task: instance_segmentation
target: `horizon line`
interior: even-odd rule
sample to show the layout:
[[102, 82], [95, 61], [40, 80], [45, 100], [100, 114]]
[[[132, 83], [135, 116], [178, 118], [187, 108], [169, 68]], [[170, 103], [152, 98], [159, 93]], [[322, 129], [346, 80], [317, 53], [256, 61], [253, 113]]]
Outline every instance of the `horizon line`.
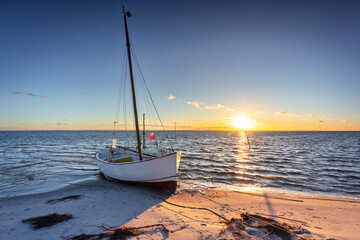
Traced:
[[[360, 130], [166, 130], [164, 131], [181, 132], [191, 131], [194, 132], [205, 132], [203, 131], [212, 132], [240, 132], [244, 131], [249, 132], [360, 132]], [[115, 131], [113, 130], [93, 129], [40, 129], [0, 129], [0, 132], [6, 132], [27, 131], [106, 131], [110, 132]], [[150, 131], [145, 131], [148, 132], [161, 132], [165, 130], [148, 130]], [[115, 130], [117, 132], [120, 131], [137, 131], [135, 130]]]

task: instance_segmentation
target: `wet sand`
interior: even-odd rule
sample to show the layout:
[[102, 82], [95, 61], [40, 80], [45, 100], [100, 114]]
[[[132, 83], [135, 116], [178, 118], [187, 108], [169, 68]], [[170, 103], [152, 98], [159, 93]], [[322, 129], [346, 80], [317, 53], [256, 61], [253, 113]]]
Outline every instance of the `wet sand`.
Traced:
[[[316, 198], [279, 194], [263, 194], [247, 192], [238, 192], [215, 189], [204, 189], [200, 191], [190, 190], [180, 190], [174, 195], [158, 189], [116, 183], [102, 179], [73, 184], [53, 192], [12, 197], [0, 198], [0, 233], [1, 239], [31, 239], [61, 239], [68, 239], [81, 234], [97, 234], [107, 232], [121, 226], [138, 227], [162, 223], [165, 228], [158, 226], [142, 229], [145, 233], [130, 238], [141, 239], [233, 239], [239, 236], [225, 224], [228, 220], [251, 214], [273, 219], [280, 223], [284, 222], [292, 226], [296, 226], [302, 229], [291, 237], [300, 238], [327, 239], [331, 238], [340, 239], [358, 239], [360, 231], [360, 200], [329, 198]], [[49, 227], [34, 229], [27, 223], [22, 223], [23, 219], [52, 214], [71, 214], [74, 218]], [[265, 231], [248, 227], [242, 231], [251, 236], [268, 240]], [[81, 195], [75, 198], [67, 198], [67, 196]], [[277, 239], [276, 234], [271, 239]]]

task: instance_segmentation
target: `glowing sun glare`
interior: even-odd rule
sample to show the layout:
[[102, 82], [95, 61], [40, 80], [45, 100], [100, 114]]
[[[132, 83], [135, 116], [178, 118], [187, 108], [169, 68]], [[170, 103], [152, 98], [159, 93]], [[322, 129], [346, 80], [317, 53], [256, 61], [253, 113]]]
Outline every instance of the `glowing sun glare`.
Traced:
[[253, 123], [254, 121], [244, 117], [238, 117], [233, 124], [234, 127], [242, 130], [248, 130], [252, 128], [253, 128]]

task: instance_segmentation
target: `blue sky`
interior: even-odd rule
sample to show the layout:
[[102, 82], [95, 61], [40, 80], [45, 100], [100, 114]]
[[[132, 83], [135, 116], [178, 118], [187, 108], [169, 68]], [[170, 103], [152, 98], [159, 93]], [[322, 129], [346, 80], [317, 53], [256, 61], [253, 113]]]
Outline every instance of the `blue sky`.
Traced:
[[[245, 116], [257, 122], [257, 130], [360, 130], [360, 69], [357, 65], [360, 61], [360, 3], [353, 1], [210, 1], [124, 1], [127, 7], [133, 14], [128, 23], [135, 50], [153, 96], [164, 122], [170, 124], [176, 121], [184, 129], [212, 129], [226, 125], [238, 116]], [[125, 47], [122, 10], [122, 1], [1, 1], [0, 12], [0, 82], [0, 129], [107, 129], [112, 125], [116, 104], [118, 83], [120, 78]], [[176, 98], [168, 100], [170, 94]]]

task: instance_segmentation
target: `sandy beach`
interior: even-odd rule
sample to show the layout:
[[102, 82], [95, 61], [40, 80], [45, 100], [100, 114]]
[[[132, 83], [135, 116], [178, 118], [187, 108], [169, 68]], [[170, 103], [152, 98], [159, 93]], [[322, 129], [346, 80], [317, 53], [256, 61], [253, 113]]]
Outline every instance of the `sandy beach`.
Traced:
[[[280, 223], [284, 222], [289, 226], [293, 226], [299, 228], [290, 236], [296, 239], [358, 239], [360, 231], [360, 200], [329, 198], [316, 198], [279, 194], [268, 194], [228, 191], [217, 189], [189, 190], [179, 190], [175, 195], [159, 189], [115, 183], [104, 179], [99, 179], [71, 185], [55, 191], [39, 194], [0, 198], [0, 239], [70, 239], [83, 234], [94, 234], [107, 233], [122, 226], [135, 228], [150, 225], [156, 226], [141, 229], [141, 234], [128, 239], [231, 239], [251, 237], [267, 239], [282, 239], [274, 233], [271, 238], [270, 234], [251, 226], [254, 221], [248, 218], [259, 216], [260, 222], [269, 218]], [[21, 221], [25, 219], [52, 214], [71, 214], [72, 218], [49, 227], [35, 229], [29, 224]], [[237, 219], [247, 226], [239, 234], [231, 224], [240, 225]]]

